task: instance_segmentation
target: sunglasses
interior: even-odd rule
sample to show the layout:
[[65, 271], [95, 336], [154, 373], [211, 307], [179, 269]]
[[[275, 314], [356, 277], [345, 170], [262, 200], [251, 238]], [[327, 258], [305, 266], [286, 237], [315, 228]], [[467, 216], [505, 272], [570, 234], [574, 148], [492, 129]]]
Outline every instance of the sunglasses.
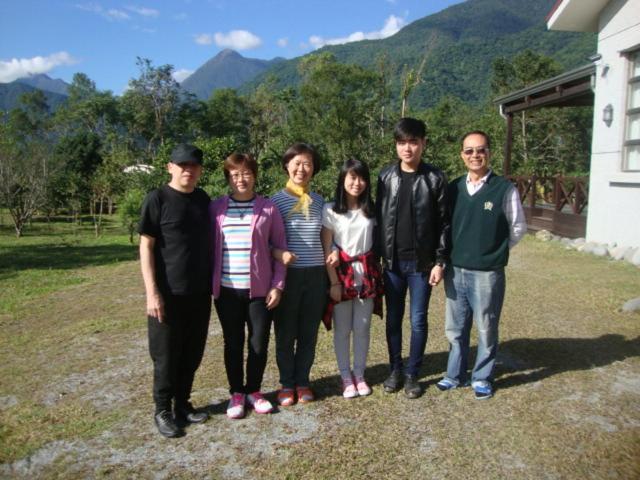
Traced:
[[463, 150], [463, 154], [469, 156], [473, 154], [475, 150], [475, 152], [480, 155], [485, 155], [488, 153], [489, 149], [486, 147], [469, 147], [464, 149]]

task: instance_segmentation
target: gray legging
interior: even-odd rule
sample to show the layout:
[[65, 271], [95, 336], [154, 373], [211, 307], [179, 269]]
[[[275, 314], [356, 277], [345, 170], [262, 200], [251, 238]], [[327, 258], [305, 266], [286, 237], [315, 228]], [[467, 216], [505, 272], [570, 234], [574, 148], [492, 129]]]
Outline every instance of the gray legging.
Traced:
[[371, 319], [374, 303], [372, 298], [365, 299], [355, 298], [355, 299], [341, 302], [335, 305], [333, 314], [334, 340], [334, 346], [338, 367], [343, 380], [351, 379], [352, 372], [351, 367], [350, 343], [353, 342], [353, 376], [358, 377], [363, 377], [369, 348]]

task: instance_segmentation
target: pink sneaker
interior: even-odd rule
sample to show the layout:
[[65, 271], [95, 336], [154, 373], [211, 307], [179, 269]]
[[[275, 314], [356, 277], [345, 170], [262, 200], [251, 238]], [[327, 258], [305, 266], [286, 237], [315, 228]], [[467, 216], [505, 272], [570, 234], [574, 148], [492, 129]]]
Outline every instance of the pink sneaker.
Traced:
[[343, 397], [349, 399], [353, 398], [358, 396], [358, 392], [355, 385], [354, 386], [353, 380], [349, 378], [350, 379], [344, 379], [342, 380], [343, 390]]
[[263, 414], [271, 413], [273, 411], [273, 407], [271, 403], [263, 397], [262, 393], [258, 391], [251, 394], [247, 395], [247, 401], [254, 409], [256, 413]]
[[362, 396], [367, 396], [371, 394], [372, 392], [371, 388], [369, 387], [364, 378], [365, 377], [355, 377], [356, 388], [359, 395]]
[[241, 393], [233, 393], [229, 401], [227, 410], [227, 414], [228, 418], [233, 419], [239, 419], [245, 417], [245, 394]]

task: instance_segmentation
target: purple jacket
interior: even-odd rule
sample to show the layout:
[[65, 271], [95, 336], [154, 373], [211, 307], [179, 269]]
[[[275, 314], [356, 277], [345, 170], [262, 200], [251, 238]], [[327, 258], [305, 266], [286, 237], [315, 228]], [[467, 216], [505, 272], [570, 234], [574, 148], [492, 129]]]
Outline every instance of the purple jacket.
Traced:
[[[286, 267], [280, 262], [273, 259], [271, 252], [271, 248], [287, 249], [286, 236], [282, 218], [277, 208], [269, 199], [256, 195], [254, 205], [251, 227], [250, 282], [250, 298], [265, 297], [271, 288], [283, 289], [286, 275]], [[223, 258], [222, 226], [228, 207], [229, 197], [225, 195], [211, 202], [209, 208], [210, 219], [214, 227], [213, 238], [214, 245], [213, 252], [213, 297], [218, 299], [220, 292]]]

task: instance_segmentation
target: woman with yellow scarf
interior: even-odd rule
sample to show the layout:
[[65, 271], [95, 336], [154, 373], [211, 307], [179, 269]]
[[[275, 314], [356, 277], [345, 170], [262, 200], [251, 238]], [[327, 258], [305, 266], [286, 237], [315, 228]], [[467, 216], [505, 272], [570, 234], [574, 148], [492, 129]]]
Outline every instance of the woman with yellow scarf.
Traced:
[[283, 155], [282, 164], [289, 177], [285, 188], [270, 198], [279, 210], [284, 221], [288, 248], [295, 256], [295, 260], [288, 265], [287, 280], [280, 304], [275, 312], [276, 358], [279, 370], [281, 387], [278, 393], [278, 401], [281, 406], [291, 406], [297, 401], [304, 404], [314, 400], [314, 395], [310, 387], [309, 375], [314, 359], [319, 326], [326, 303], [328, 282], [320, 233], [322, 225], [323, 198], [309, 189], [310, 181], [320, 168], [319, 156], [311, 144], [295, 143]]

